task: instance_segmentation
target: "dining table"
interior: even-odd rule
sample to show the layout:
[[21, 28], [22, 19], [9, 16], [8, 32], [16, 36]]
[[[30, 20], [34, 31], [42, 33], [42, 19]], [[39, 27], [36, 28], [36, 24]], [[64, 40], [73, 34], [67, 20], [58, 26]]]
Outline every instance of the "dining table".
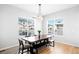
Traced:
[[[48, 43], [49, 45], [49, 39], [53, 36], [51, 35], [40, 35], [40, 38], [37, 34], [37, 36], [25, 37], [23, 37], [23, 40], [28, 41], [28, 42], [31, 46], [30, 49], [30, 53], [33, 54], [37, 53], [38, 55], [38, 48], [39, 48], [46, 45], [46, 47]], [[54, 44], [54, 39], [53, 42]]]

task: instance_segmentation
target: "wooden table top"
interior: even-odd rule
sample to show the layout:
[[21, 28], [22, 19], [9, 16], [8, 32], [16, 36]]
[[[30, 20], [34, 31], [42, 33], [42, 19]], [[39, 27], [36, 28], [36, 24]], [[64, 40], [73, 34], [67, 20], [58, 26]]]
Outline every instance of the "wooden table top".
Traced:
[[25, 40], [28, 40], [29, 42], [33, 42], [44, 39], [47, 38], [49, 38], [53, 36], [51, 35], [40, 35], [40, 39], [39, 38], [38, 36], [26, 37], [21, 37]]

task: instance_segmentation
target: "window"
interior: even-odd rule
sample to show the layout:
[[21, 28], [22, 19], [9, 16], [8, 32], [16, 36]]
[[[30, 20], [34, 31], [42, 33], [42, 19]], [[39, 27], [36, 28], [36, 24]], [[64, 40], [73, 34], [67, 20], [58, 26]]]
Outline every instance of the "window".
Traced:
[[50, 19], [48, 21], [48, 34], [54, 34], [54, 20]]
[[34, 35], [34, 22], [33, 18], [26, 18], [20, 17], [19, 20], [19, 35], [32, 36]]
[[63, 35], [63, 19], [59, 18], [55, 18], [57, 19], [49, 19], [48, 22], [48, 34], [52, 34], [59, 35]]
[[58, 35], [63, 35], [63, 19], [57, 18], [59, 19], [55, 19], [55, 34]]

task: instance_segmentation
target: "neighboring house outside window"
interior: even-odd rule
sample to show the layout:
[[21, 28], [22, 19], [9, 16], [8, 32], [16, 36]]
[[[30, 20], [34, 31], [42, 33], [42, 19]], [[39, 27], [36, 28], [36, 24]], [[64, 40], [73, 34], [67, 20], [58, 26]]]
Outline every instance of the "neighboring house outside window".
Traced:
[[48, 34], [52, 34], [59, 35], [63, 35], [63, 19], [57, 18], [55, 19], [49, 19], [48, 22]]
[[21, 35], [29, 36], [33, 36], [34, 34], [34, 20], [31, 18], [24, 18], [20, 17], [19, 20], [19, 35], [23, 36]]

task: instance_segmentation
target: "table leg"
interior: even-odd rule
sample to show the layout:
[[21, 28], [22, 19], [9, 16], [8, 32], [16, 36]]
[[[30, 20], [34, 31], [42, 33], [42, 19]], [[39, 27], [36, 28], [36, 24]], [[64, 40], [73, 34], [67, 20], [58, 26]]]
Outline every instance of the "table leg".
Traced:
[[34, 54], [33, 51], [33, 47], [30, 48], [30, 53], [33, 54]]
[[53, 48], [55, 45], [55, 41], [53, 41]]

